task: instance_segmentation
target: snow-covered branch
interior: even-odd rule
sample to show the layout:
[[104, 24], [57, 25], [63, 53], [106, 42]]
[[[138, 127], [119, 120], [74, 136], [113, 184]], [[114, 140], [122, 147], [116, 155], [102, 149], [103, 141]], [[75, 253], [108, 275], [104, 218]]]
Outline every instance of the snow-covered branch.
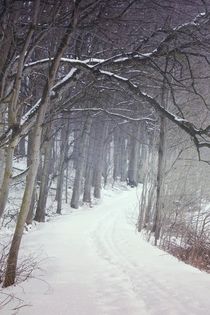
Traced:
[[[74, 108], [67, 110], [63, 111], [66, 112], [99, 112], [104, 113], [111, 116], [115, 116], [115, 117], [123, 119], [127, 121], [131, 121], [135, 122], [146, 121], [151, 123], [155, 123], [157, 120], [147, 117], [136, 117], [138, 118], [131, 117], [127, 115], [125, 115], [102, 108], [95, 108], [89, 107], [91, 108], [85, 107], [87, 108]], [[115, 110], [118, 111], [121, 110], [120, 109]], [[123, 109], [121, 109], [122, 111], [126, 111]]]

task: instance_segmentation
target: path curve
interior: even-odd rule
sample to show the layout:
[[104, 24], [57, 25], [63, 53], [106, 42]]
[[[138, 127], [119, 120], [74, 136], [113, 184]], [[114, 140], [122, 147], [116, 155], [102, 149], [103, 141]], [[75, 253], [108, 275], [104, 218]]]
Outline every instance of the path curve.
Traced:
[[13, 294], [23, 300], [22, 305], [17, 300], [9, 304], [1, 311], [1, 315], [38, 315], [42, 314], [53, 315], [187, 315], [210, 315], [210, 276], [192, 267], [180, 262], [175, 258], [155, 248], [143, 240], [136, 231], [135, 226], [138, 203], [136, 189], [120, 192], [111, 197], [106, 197], [101, 204], [90, 209], [76, 211], [71, 214], [62, 216], [49, 223], [39, 225], [37, 231], [32, 232], [25, 236], [22, 248], [22, 254], [26, 252], [36, 253], [45, 258], [41, 264], [44, 271], [36, 271], [35, 278], [29, 280], [16, 287], [6, 289], [5, 292]]

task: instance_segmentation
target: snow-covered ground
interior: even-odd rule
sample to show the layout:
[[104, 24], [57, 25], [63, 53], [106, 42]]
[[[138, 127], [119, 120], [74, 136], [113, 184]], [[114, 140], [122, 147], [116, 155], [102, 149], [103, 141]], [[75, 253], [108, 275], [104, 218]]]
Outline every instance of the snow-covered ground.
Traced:
[[4, 289], [3, 293], [14, 294], [16, 298], [0, 311], [2, 315], [92, 315], [203, 315], [210, 315], [210, 275], [209, 275], [179, 261], [175, 258], [154, 247], [142, 239], [135, 229], [135, 224], [138, 208], [137, 194], [135, 188], [127, 191], [106, 194], [102, 203], [92, 208], [84, 208], [62, 216], [54, 218], [51, 222], [38, 225], [36, 231], [29, 232], [24, 238], [22, 246], [22, 254], [30, 252], [40, 258], [42, 270], [36, 270], [33, 277], [15, 287]]

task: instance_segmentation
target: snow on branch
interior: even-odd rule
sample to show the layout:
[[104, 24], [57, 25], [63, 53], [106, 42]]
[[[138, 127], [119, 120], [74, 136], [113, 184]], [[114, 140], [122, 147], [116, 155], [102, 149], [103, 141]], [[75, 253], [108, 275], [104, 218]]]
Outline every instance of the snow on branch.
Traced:
[[[85, 62], [78, 60], [74, 60], [75, 69], [72, 73], [72, 76], [76, 72], [76, 68], [77, 69], [88, 71], [98, 78], [103, 76], [112, 80], [116, 80], [114, 81], [121, 84], [120, 85], [129, 90], [142, 101], [145, 101], [151, 105], [155, 109], [160, 113], [167, 117], [171, 121], [182, 129], [188, 134], [192, 137], [195, 143], [198, 148], [203, 147], [210, 147], [210, 141], [203, 141], [200, 143], [197, 137], [205, 135], [209, 137], [209, 132], [205, 129], [199, 129], [195, 127], [193, 123], [190, 122], [185, 119], [179, 117], [170, 112], [163, 107], [151, 96], [141, 91], [139, 87], [133, 83], [127, 78], [116, 74], [112, 72], [99, 69], [98, 67], [96, 68], [91, 65], [89, 65]], [[56, 84], [56, 89], [60, 85], [67, 83], [67, 77], [69, 80], [69, 73], [67, 76], [61, 80], [59, 84]], [[62, 60], [68, 63], [72, 63], [72, 59], [65, 58]]]
[[[21, 119], [20, 124], [14, 131], [12, 127], [11, 127], [7, 129], [3, 135], [1, 135], [0, 140], [0, 147], [6, 146], [9, 142], [14, 141], [19, 141], [18, 139], [27, 134], [34, 124], [35, 123], [36, 115], [42, 105], [42, 99], [40, 98], [23, 116]], [[71, 82], [72, 80], [78, 72], [78, 68], [72, 68], [63, 78], [54, 85], [50, 91], [51, 95], [54, 96], [55, 92], [55, 90], [58, 94], [62, 88], [67, 85], [67, 83]]]
[[[83, 60], [76, 59], [72, 58], [68, 58], [62, 57], [61, 59], [61, 63], [63, 62], [67, 62], [73, 64], [78, 64], [78, 62], [82, 64], [88, 64], [89, 66], [93, 66], [97, 64], [99, 64], [105, 62], [105, 59], [91, 58]], [[50, 58], [47, 58], [41, 59], [25, 64], [25, 69], [31, 68], [42, 65], [48, 64], [55, 59], [54, 58], [54, 57]]]
[[[141, 65], [148, 64], [152, 59], [157, 58], [164, 56], [168, 56], [175, 53], [178, 54], [186, 53], [186, 51], [182, 52], [182, 50], [202, 43], [202, 40], [197, 40], [191, 35], [196, 33], [202, 36], [202, 28], [204, 28], [210, 24], [210, 14], [200, 13], [193, 20], [183, 24], [175, 27], [170, 30], [160, 30], [166, 34], [165, 38], [158, 44], [156, 48], [149, 52], [141, 53], [136, 51], [132, 51], [127, 53], [119, 54], [106, 59], [94, 58], [90, 58], [82, 60], [71, 58], [61, 57], [61, 63], [68, 63], [74, 66], [87, 66], [90, 68], [99, 68], [107, 66], [109, 67], [120, 66], [124, 66], [128, 64]], [[47, 58], [27, 63], [24, 67], [24, 71], [28, 70], [35, 67], [36, 68], [43, 65], [47, 66], [54, 60], [53, 56], [52, 58]], [[178, 38], [184, 36], [182, 35], [187, 35], [188, 40], [177, 40]]]
[[[67, 75], [52, 87], [51, 92], [53, 96], [55, 92], [64, 86], [68, 85], [68, 83], [78, 70], [88, 71], [91, 75], [100, 77], [104, 76], [119, 83], [128, 89], [142, 100], [147, 101], [151, 106], [164, 115], [174, 123], [188, 133], [194, 140], [197, 147], [204, 147], [202, 146], [210, 147], [210, 143], [207, 140], [200, 142], [197, 137], [209, 136], [209, 131], [204, 129], [198, 129], [190, 122], [171, 113], [164, 108], [152, 97], [141, 91], [139, 87], [134, 84], [126, 77], [113, 73], [114, 65], [121, 66], [125, 66], [126, 62], [131, 62], [135, 65], [144, 64], [144, 62], [154, 57], [160, 57], [170, 53], [166, 47], [170, 46], [172, 51], [187, 47], [194, 44], [194, 38], [190, 36], [194, 32], [198, 32], [202, 35], [202, 28], [210, 25], [210, 14], [203, 13], [197, 15], [194, 20], [176, 27], [166, 32], [165, 38], [161, 41], [157, 47], [150, 52], [141, 54], [137, 52], [133, 52], [125, 54], [120, 54], [107, 59], [89, 58], [90, 59], [81, 60], [69, 58], [61, 58], [61, 63], [69, 63], [73, 67]], [[20, 131], [8, 129], [0, 138], [0, 143], [4, 145], [14, 137], [17, 133], [21, 135], [28, 131], [33, 123], [34, 117], [42, 104], [42, 100], [40, 98], [34, 105], [23, 117], [21, 120]], [[46, 65], [53, 61], [54, 58], [47, 58], [25, 64], [24, 71], [28, 70], [34, 67]], [[175, 39], [184, 34], [189, 36], [189, 40], [184, 42], [180, 41], [179, 47], [175, 47], [171, 46]], [[113, 70], [109, 71], [101, 69], [107, 66]]]
[[148, 103], [156, 110], [161, 114], [162, 114], [192, 137], [195, 144], [198, 150], [202, 147], [206, 147], [210, 148], [210, 139], [205, 141], [200, 142], [198, 139], [199, 136], [207, 135], [205, 136], [209, 137], [209, 135], [208, 128], [204, 129], [199, 129], [194, 126], [194, 124], [185, 119], [181, 118], [170, 112], [162, 106], [151, 96], [141, 91], [139, 87], [131, 82], [130, 80], [123, 77], [118, 76], [111, 72], [102, 70], [98, 70], [98, 75], [103, 75], [111, 79], [113, 79], [128, 89], [138, 97], [142, 100], [146, 101]]
[[[133, 121], [138, 122], [142, 121], [153, 122], [153, 123], [157, 121], [157, 120], [147, 117], [138, 117], [136, 118], [128, 116], [118, 113], [107, 110], [103, 108], [72, 108], [74, 109], [65, 110], [65, 112], [100, 112], [104, 113], [108, 115], [117, 117], [123, 119], [127, 121]], [[117, 111], [121, 110], [124, 111], [124, 109], [117, 109]]]

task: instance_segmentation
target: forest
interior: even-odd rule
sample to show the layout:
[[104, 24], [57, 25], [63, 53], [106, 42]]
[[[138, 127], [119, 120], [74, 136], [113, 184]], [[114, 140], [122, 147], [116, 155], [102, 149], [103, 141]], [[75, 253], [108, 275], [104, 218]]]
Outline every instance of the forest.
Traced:
[[[4, 288], [15, 284], [21, 273], [18, 257], [23, 235], [38, 222], [48, 222], [52, 216], [62, 215], [62, 210], [68, 207], [70, 212], [85, 205], [91, 209], [107, 187], [127, 187], [133, 190], [141, 186], [137, 216], [134, 228], [161, 249], [202, 270], [210, 272], [210, 191], [209, 187], [210, 165], [210, 0], [204, 0], [30, 0], [0, 0], [0, 206], [0, 284]], [[8, 231], [12, 231], [10, 242], [5, 243], [4, 238]]]

